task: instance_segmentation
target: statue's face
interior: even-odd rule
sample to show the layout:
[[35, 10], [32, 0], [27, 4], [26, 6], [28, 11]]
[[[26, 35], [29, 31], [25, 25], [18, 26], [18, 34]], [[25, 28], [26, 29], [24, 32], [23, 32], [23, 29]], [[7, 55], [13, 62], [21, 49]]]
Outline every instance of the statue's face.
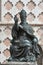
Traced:
[[26, 18], [26, 14], [22, 13], [20, 16], [21, 19]]
[[26, 13], [23, 9], [20, 13], [20, 18], [23, 19], [21, 20], [26, 19]]

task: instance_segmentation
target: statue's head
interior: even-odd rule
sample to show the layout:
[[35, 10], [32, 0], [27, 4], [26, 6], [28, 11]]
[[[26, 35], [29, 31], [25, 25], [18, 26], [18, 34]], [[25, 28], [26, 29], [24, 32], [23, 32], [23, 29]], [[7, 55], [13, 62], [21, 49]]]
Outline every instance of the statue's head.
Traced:
[[26, 19], [26, 11], [25, 10], [21, 10], [20, 15], [20, 17], [21, 21], [27, 20]]
[[28, 23], [26, 21], [26, 17], [27, 15], [25, 10], [21, 10], [20, 15], [21, 21], [20, 25], [22, 26], [19, 27], [27, 33], [33, 36], [33, 33], [34, 31], [30, 25], [28, 25]]

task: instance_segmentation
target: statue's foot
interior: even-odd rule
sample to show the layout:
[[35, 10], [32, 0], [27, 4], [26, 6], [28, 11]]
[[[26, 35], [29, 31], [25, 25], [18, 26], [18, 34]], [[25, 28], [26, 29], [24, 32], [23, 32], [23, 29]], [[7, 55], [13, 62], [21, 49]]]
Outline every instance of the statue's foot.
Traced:
[[22, 62], [27, 62], [27, 59], [23, 57], [24, 58], [20, 58], [19, 61]]
[[9, 61], [14, 61], [19, 62], [19, 60], [15, 58], [10, 57], [8, 60]]

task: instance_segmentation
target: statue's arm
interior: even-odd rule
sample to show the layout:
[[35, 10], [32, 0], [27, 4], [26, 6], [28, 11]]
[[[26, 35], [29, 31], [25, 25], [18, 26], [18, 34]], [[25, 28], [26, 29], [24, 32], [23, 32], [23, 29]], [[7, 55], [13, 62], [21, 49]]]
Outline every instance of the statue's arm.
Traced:
[[16, 39], [17, 39], [17, 34], [18, 32], [17, 31], [19, 30], [18, 23], [18, 19], [16, 15], [15, 15], [14, 19], [15, 23], [12, 28], [12, 33], [11, 33], [13, 38]]

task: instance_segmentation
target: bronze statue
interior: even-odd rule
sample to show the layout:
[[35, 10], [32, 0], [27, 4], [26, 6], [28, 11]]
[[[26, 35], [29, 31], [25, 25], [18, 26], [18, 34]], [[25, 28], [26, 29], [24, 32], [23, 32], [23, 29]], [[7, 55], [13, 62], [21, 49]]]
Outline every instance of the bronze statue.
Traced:
[[12, 32], [12, 37], [13, 39], [11, 41], [12, 44], [10, 48], [11, 57], [7, 60], [10, 61], [17, 61], [20, 62], [18, 61], [22, 62], [25, 61], [26, 62], [30, 61], [28, 62], [32, 61], [33, 62], [37, 60], [37, 59], [40, 55], [40, 51], [38, 45], [38, 41], [37, 37], [33, 34], [34, 32], [34, 31], [30, 25], [26, 22], [26, 14], [25, 10], [23, 10], [20, 12], [20, 16], [21, 22], [22, 23], [18, 24], [18, 19], [16, 15], [15, 14], [14, 21], [15, 19], [15, 24], [13, 25]]

